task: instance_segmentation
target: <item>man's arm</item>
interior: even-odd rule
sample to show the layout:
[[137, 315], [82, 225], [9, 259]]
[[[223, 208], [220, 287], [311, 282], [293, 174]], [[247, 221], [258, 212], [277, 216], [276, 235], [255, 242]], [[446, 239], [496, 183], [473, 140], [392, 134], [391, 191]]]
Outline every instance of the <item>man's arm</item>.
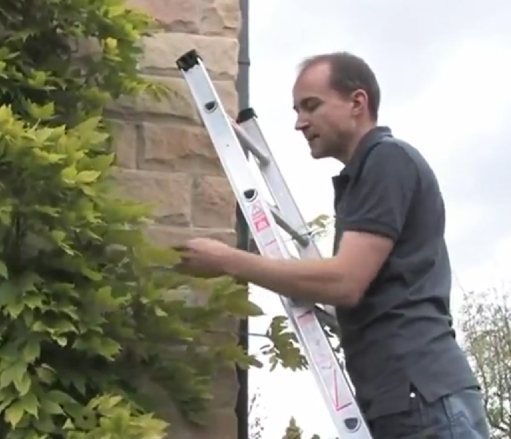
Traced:
[[384, 264], [401, 232], [412, 197], [416, 187], [418, 175], [415, 166], [405, 151], [393, 144], [385, 144], [376, 147], [370, 154], [356, 187], [346, 205], [343, 218], [344, 230], [338, 253], [335, 257], [316, 260], [275, 260], [236, 250], [228, 254], [222, 263], [225, 273], [288, 297], [337, 306], [353, 307], [357, 304]]

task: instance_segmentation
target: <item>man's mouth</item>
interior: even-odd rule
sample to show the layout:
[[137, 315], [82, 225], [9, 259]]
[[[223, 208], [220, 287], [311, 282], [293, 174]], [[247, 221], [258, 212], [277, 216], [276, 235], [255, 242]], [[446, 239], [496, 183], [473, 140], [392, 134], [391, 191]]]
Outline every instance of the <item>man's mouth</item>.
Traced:
[[310, 143], [316, 139], [319, 138], [319, 135], [312, 135], [307, 137], [307, 141]]

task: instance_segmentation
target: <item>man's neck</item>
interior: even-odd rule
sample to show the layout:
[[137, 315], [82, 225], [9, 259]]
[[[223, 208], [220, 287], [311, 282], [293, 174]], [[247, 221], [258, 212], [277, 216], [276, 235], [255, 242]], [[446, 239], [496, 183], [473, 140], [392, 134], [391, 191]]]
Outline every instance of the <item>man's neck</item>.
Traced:
[[341, 156], [337, 157], [341, 162], [345, 165], [350, 161], [359, 145], [361, 140], [366, 134], [377, 126], [377, 124], [372, 122], [366, 124], [357, 131], [354, 135]]

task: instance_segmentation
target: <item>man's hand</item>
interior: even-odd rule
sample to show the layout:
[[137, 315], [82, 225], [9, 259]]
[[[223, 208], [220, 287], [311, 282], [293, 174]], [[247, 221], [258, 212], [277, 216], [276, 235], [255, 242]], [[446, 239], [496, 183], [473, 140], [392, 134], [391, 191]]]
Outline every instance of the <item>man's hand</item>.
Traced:
[[182, 257], [182, 261], [176, 268], [182, 273], [198, 277], [214, 277], [221, 276], [226, 274], [225, 265], [230, 257], [235, 253], [235, 249], [219, 241], [207, 238], [196, 238], [188, 241], [184, 246], [177, 247], [177, 250], [181, 252]]

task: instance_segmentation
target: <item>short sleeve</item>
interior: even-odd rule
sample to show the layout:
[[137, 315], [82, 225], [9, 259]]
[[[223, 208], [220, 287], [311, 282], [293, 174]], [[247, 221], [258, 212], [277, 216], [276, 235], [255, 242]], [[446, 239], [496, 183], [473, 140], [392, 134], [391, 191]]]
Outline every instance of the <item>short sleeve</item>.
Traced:
[[375, 147], [368, 155], [361, 172], [350, 191], [343, 208], [343, 230], [348, 231], [360, 231], [382, 235], [397, 241], [402, 230], [417, 187], [419, 178], [417, 166], [404, 148], [399, 145], [386, 142]]

